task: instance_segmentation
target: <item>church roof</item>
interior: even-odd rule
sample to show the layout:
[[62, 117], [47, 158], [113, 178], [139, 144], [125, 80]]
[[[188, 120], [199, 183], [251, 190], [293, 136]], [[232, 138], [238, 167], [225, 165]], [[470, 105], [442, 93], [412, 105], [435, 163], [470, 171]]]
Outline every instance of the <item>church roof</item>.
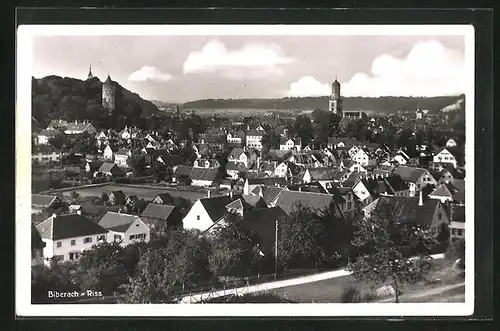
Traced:
[[332, 86], [340, 86], [340, 84], [336, 78], [332, 84]]

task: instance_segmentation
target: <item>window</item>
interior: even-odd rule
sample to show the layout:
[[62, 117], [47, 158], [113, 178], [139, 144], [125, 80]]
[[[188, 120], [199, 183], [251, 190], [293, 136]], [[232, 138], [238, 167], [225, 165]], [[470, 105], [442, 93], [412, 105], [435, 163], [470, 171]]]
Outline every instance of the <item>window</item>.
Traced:
[[458, 234], [459, 236], [463, 236], [464, 234], [464, 229], [456, 229], [458, 230]]
[[97, 237], [97, 241], [105, 241], [106, 239], [106, 235], [101, 235]]
[[347, 209], [350, 210], [352, 206], [352, 202], [348, 202], [347, 205]]
[[80, 254], [77, 252], [72, 252], [74, 253], [69, 253], [69, 258], [72, 262], [73, 261], [78, 259]]
[[452, 227], [451, 233], [452, 231], [452, 235], [456, 235], [457, 233], [457, 229], [453, 228]]
[[122, 239], [121, 235], [114, 235], [114, 241], [120, 241]]
[[197, 220], [200, 220], [200, 215], [197, 215]]
[[71, 240], [71, 246], [72, 246], [76, 245], [76, 240], [72, 239], [74, 240]]
[[90, 243], [92, 243], [92, 239], [91, 237], [87, 237], [83, 239], [83, 243], [85, 244]]
[[58, 248], [62, 247], [62, 242], [57, 242], [56, 245], [57, 249]]
[[129, 238], [129, 240], [136, 240], [134, 239], [141, 240], [145, 240], [146, 236], [145, 232], [140, 234], [130, 235]]
[[440, 220], [442, 219], [442, 214], [440, 213], [439, 212], [437, 216], [439, 221]]

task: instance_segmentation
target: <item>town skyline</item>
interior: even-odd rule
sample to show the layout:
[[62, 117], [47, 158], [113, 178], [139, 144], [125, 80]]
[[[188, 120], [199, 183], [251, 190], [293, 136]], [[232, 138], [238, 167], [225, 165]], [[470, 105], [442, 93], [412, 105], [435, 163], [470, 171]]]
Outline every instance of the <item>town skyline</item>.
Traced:
[[[336, 78], [342, 85], [342, 97], [412, 96], [424, 97], [460, 95], [465, 92], [464, 37], [457, 36], [221, 36], [36, 36], [33, 43], [33, 77], [38, 78], [54, 75], [85, 80], [91, 65], [93, 75], [104, 81], [108, 75], [124, 87], [139, 94], [145, 99], [179, 103], [203, 99], [240, 99], [326, 96], [331, 94], [331, 84]], [[321, 47], [322, 52], [310, 51]], [[161, 60], [165, 55], [170, 61]], [[174, 50], [167, 48], [174, 45]], [[365, 47], [368, 42], [371, 48]]]

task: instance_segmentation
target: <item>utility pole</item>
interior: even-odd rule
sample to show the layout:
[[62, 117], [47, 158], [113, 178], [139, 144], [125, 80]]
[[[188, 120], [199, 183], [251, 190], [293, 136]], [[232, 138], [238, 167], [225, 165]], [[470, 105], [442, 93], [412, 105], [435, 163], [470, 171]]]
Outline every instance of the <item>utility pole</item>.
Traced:
[[276, 281], [277, 276], [278, 264], [278, 220], [276, 220], [275, 229], [275, 269], [274, 278]]

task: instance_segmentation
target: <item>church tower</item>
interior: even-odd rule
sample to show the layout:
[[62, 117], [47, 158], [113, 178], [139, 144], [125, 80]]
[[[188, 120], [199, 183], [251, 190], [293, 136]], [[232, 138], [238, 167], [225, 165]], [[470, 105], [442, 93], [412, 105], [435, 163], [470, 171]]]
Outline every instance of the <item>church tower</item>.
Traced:
[[114, 109], [115, 107], [115, 94], [116, 90], [114, 82], [111, 79], [109, 73], [108, 76], [105, 82], [103, 83], [102, 88], [102, 107], [107, 109], [110, 111]]
[[89, 71], [87, 79], [89, 80], [93, 78], [93, 75], [91, 70], [91, 66], [89, 66]]
[[342, 100], [340, 92], [340, 83], [339, 83], [336, 78], [335, 80], [332, 84], [332, 93], [329, 100], [329, 110], [335, 114], [342, 117]]

